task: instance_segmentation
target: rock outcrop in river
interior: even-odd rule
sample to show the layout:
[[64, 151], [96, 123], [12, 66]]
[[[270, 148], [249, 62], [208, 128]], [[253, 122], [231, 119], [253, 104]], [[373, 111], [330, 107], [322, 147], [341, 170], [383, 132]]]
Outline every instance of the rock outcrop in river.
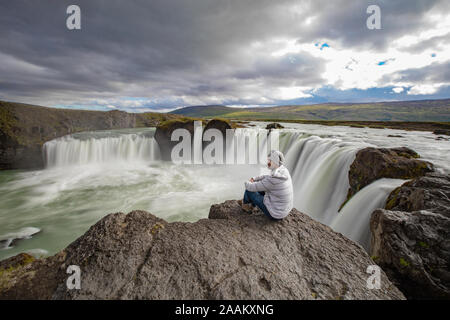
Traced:
[[[403, 295], [388, 279], [381, 270], [381, 289], [367, 289], [367, 280], [371, 274], [366, 273], [367, 267], [375, 264], [361, 246], [294, 209], [287, 218], [279, 222], [271, 221], [260, 213], [248, 214], [243, 212], [237, 201], [228, 201], [211, 207], [208, 219], [202, 219], [194, 223], [175, 222], [169, 223], [143, 211], [134, 211], [128, 214], [120, 213], [110, 214], [94, 225], [82, 236], [55, 256], [33, 261], [28, 255], [22, 255], [0, 262], [0, 299], [329, 299], [404, 299]], [[66, 286], [66, 269], [71, 265], [78, 265], [81, 271], [81, 290], [68, 290]]]
[[433, 173], [409, 181], [393, 191], [388, 198], [385, 210], [377, 210], [372, 214], [371, 221], [372, 238], [371, 243], [371, 255], [408, 298], [423, 299], [450, 299], [450, 176]]
[[[157, 126], [155, 134], [155, 138], [160, 148], [162, 159], [167, 161], [171, 161], [171, 156], [172, 148], [180, 142], [178, 141], [172, 141], [171, 138], [173, 132], [177, 129], [184, 129], [188, 130], [192, 138], [194, 133], [194, 119], [190, 118], [181, 118], [179, 119], [174, 119], [167, 121], [161, 123]], [[219, 119], [213, 119], [207, 122], [203, 129], [203, 133], [210, 129], [216, 129], [220, 131], [225, 139], [226, 135], [226, 130], [233, 127], [231, 123], [225, 120]], [[204, 148], [209, 142], [202, 142]], [[206, 123], [201, 123], [203, 125]]]
[[419, 160], [419, 155], [414, 151], [406, 147], [394, 148], [378, 148], [368, 147], [358, 151], [349, 171], [349, 181], [350, 187], [347, 196], [347, 201], [360, 190], [371, 183], [381, 178], [408, 179], [414, 178], [425, 175], [427, 173], [433, 171], [433, 165], [425, 161]]

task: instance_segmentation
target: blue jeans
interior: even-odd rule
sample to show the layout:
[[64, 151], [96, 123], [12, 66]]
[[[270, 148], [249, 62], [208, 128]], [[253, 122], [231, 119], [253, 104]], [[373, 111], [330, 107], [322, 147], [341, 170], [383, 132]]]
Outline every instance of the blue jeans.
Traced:
[[249, 203], [260, 208], [263, 213], [272, 220], [281, 220], [272, 217], [269, 212], [263, 201], [265, 193], [266, 192], [253, 192], [246, 190], [244, 194], [243, 203], [247, 204], [248, 203]]

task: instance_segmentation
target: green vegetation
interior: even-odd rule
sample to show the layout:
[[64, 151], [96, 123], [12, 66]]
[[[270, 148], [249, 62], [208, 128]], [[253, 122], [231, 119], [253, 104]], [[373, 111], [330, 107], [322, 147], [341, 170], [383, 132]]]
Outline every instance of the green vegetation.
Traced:
[[359, 104], [325, 104], [297, 106], [287, 106], [252, 108], [234, 108], [223, 106], [202, 106], [188, 107], [176, 110], [170, 113], [193, 117], [208, 118], [217, 117], [236, 120], [277, 122], [287, 122], [336, 126], [347, 126], [361, 128], [366, 127], [382, 129], [387, 128], [410, 130], [421, 130], [432, 131], [436, 129], [450, 130], [450, 99], [443, 100], [410, 101], [398, 102], [390, 102]]
[[401, 266], [403, 267], [407, 267], [411, 264], [403, 258], [402, 259], [401, 257], [399, 261]]
[[19, 254], [21, 255], [16, 257], [19, 259], [7, 267], [0, 268], [0, 290], [8, 284], [10, 275], [14, 272], [20, 270], [25, 266], [33, 262], [35, 259], [34, 257], [28, 254]]
[[388, 200], [385, 206], [386, 211], [387, 210], [391, 210], [397, 205], [397, 201], [398, 195], [401, 189], [401, 187], [397, 187], [397, 188], [393, 190], [389, 196]]
[[429, 248], [429, 246], [426, 242], [422, 241], [419, 241], [418, 244], [420, 247], [425, 249]]

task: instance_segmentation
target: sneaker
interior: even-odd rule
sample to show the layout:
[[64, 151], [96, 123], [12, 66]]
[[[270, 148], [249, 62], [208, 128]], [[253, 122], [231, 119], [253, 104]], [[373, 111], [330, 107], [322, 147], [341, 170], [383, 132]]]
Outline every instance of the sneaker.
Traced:
[[248, 213], [252, 213], [253, 211], [253, 206], [250, 204], [242, 204], [242, 206], [241, 206], [244, 211]]

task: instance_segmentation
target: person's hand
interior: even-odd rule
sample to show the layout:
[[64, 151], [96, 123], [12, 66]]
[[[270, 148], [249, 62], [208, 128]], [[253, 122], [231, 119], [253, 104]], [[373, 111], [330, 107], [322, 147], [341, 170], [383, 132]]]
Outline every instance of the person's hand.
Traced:
[[253, 183], [254, 181], [253, 177], [252, 179], [251, 177], [249, 181]]

